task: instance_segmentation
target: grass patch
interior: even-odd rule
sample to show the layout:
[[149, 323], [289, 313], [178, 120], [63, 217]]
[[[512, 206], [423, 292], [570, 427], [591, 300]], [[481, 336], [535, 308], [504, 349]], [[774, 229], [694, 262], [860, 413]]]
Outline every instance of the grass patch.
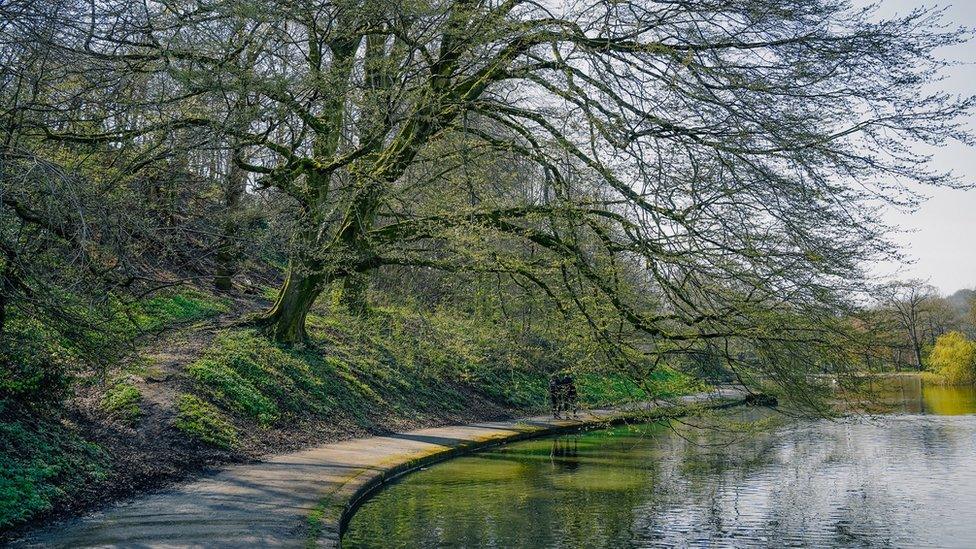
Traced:
[[[415, 411], [429, 405], [460, 405], [461, 395], [449, 387], [442, 392], [430, 390], [435, 384], [433, 379], [415, 371], [397, 371], [395, 362], [383, 360], [382, 351], [365, 352], [362, 348], [353, 353], [326, 354], [312, 349], [295, 349], [278, 346], [250, 330], [227, 332], [218, 336], [204, 357], [187, 367], [186, 371], [202, 393], [226, 410], [257, 420], [261, 424], [270, 425], [301, 416], [331, 417], [341, 415], [361, 425], [370, 425], [373, 412], [394, 410]], [[445, 397], [440, 404], [433, 402], [439, 397]], [[409, 402], [412, 397], [418, 400], [414, 403]], [[341, 352], [343, 347], [332, 347]]]
[[138, 304], [129, 318], [138, 332], [154, 332], [175, 324], [186, 323], [212, 317], [229, 310], [229, 305], [226, 299], [190, 289], [183, 289], [178, 291], [174, 291], [158, 294]]
[[132, 384], [125, 382], [117, 382], [110, 387], [103, 396], [101, 402], [101, 406], [105, 411], [114, 416], [131, 425], [137, 423], [142, 414], [140, 404], [142, 397], [138, 389]]
[[243, 377], [234, 367], [234, 361], [220, 360], [225, 354], [199, 360], [187, 367], [186, 371], [210, 397], [235, 411], [258, 420], [262, 424], [273, 424], [280, 416], [277, 405], [263, 394], [250, 379]]
[[279, 288], [276, 286], [264, 286], [261, 290], [261, 295], [268, 300], [274, 302], [278, 298], [279, 292]]
[[178, 398], [177, 407], [178, 414], [174, 424], [177, 428], [191, 436], [206, 443], [225, 449], [233, 448], [237, 444], [238, 438], [237, 430], [232, 426], [218, 409], [209, 403], [193, 395], [183, 394]]

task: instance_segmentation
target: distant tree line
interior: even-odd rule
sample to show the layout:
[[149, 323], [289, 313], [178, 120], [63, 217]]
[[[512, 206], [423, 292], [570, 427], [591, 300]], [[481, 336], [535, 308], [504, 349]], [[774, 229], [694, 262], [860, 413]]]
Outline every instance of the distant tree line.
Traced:
[[878, 290], [877, 301], [863, 312], [860, 319], [873, 340], [873, 347], [866, 355], [865, 362], [868, 369], [902, 371], [922, 371], [930, 366], [929, 360], [939, 341], [945, 336], [953, 334], [947, 341], [961, 342], [976, 339], [976, 291], [969, 289], [960, 290], [946, 297], [939, 294], [935, 288], [921, 280], [914, 279], [886, 284]]

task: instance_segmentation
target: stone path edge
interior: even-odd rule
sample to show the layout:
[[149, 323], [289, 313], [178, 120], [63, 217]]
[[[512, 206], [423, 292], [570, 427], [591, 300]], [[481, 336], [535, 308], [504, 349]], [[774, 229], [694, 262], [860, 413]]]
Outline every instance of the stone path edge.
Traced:
[[683, 403], [668, 405], [659, 405], [635, 411], [596, 411], [581, 419], [569, 420], [554, 420], [543, 426], [526, 425], [511, 433], [462, 442], [456, 445], [428, 452], [418, 452], [394, 463], [380, 465], [374, 469], [367, 468], [348, 478], [342, 486], [325, 496], [308, 518], [307, 547], [341, 547], [341, 539], [354, 515], [363, 504], [385, 486], [408, 474], [425, 467], [457, 457], [509, 443], [557, 434], [568, 433], [624, 424], [633, 421], [648, 421], [665, 417], [680, 417], [687, 414], [695, 407], [703, 407], [710, 410], [726, 409], [744, 404], [745, 399], [713, 394], [694, 395]]

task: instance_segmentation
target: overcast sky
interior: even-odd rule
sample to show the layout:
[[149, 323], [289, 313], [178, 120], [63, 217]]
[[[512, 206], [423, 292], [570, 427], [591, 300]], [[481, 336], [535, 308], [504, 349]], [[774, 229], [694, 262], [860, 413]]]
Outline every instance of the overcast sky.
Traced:
[[[891, 224], [896, 224], [910, 232], [897, 234], [894, 239], [916, 260], [914, 264], [902, 267], [898, 278], [918, 278], [927, 279], [944, 293], [950, 293], [961, 288], [976, 288], [976, 189], [965, 191], [927, 188], [922, 192], [930, 198], [914, 213], [888, 211], [885, 220]], [[976, 95], [976, 42], [967, 45], [945, 49], [942, 53], [948, 58], [963, 62], [968, 66], [951, 67], [948, 80], [938, 84], [945, 90], [962, 95]], [[933, 152], [935, 165], [939, 169], [952, 171], [970, 183], [976, 183], [976, 149], [955, 144]], [[944, 0], [937, 5], [947, 6], [946, 18], [955, 24], [976, 28], [976, 0]], [[887, 16], [897, 13], [905, 13], [918, 6], [930, 6], [934, 3], [921, 0], [881, 0], [880, 15]], [[895, 271], [898, 267], [891, 265], [879, 266], [880, 271], [887, 274]], [[976, 129], [976, 123], [970, 121], [969, 126]]]

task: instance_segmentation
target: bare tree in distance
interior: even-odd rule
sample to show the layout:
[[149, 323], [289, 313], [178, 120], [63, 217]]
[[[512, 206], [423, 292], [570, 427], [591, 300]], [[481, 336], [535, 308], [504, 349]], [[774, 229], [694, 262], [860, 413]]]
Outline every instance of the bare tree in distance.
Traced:
[[908, 281], [891, 283], [882, 287], [880, 293], [883, 305], [890, 309], [899, 325], [906, 335], [912, 354], [915, 370], [923, 370], [922, 348], [925, 342], [923, 334], [930, 311], [931, 301], [938, 296], [936, 289], [923, 280], [913, 279]]

